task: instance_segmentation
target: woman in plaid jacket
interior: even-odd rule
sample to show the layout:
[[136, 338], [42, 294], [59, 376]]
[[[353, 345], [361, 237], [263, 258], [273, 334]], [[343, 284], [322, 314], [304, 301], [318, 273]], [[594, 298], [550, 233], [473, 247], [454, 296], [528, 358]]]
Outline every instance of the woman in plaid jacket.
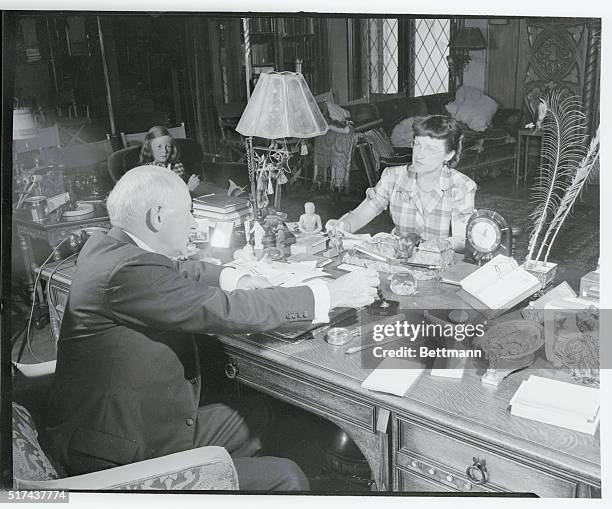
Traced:
[[439, 114], [415, 120], [414, 127], [413, 161], [411, 165], [389, 167], [384, 170], [378, 183], [366, 191], [366, 197], [360, 205], [337, 220], [330, 220], [325, 228], [340, 229], [347, 232], [355, 232], [367, 224], [388, 207], [395, 225], [394, 233], [402, 237], [416, 233], [426, 240], [448, 240], [456, 252], [464, 249], [466, 223], [474, 208], [476, 185], [473, 180], [451, 167], [458, 161], [460, 150], [460, 132], [454, 119]]

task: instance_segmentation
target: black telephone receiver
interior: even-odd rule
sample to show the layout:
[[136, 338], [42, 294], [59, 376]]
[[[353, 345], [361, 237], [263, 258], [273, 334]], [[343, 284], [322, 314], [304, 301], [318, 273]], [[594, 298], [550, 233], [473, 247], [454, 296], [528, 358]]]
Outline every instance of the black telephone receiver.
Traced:
[[74, 252], [78, 252], [83, 246], [87, 240], [92, 234], [97, 233], [108, 233], [108, 229], [102, 227], [90, 226], [92, 227], [87, 227], [74, 231], [69, 234], [69, 244], [71, 248]]

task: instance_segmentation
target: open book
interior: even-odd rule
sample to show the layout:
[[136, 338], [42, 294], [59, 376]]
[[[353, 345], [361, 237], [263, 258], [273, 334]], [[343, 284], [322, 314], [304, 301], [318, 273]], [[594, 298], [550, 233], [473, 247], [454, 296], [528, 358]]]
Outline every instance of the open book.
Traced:
[[460, 284], [463, 291], [474, 297], [485, 306], [492, 310], [502, 310], [510, 308], [531, 295], [541, 287], [539, 280], [518, 265], [514, 259], [503, 255], [498, 255], [474, 272], [463, 279]]

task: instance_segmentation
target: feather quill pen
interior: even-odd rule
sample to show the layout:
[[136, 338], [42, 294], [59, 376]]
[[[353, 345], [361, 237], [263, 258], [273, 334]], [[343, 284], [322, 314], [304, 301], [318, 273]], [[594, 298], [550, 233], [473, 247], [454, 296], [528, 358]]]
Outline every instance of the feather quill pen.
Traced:
[[[528, 246], [527, 262], [532, 261], [538, 245], [538, 241], [543, 232], [548, 219], [556, 215], [566, 190], [585, 154], [585, 118], [581, 102], [577, 97], [568, 95], [562, 89], [555, 89], [547, 94], [543, 101], [547, 109], [542, 128], [543, 133], [542, 139], [540, 171], [535, 184], [532, 188], [532, 200], [536, 205], [531, 217], [534, 227], [532, 231]], [[536, 262], [539, 258], [542, 249], [537, 250]]]
[[565, 220], [571, 211], [576, 200], [585, 185], [589, 180], [599, 166], [599, 149], [600, 145], [599, 128], [598, 128], [595, 135], [592, 139], [589, 148], [563, 198], [545, 234], [537, 258], [552, 234], [544, 259], [544, 263], [546, 263], [552, 246]]

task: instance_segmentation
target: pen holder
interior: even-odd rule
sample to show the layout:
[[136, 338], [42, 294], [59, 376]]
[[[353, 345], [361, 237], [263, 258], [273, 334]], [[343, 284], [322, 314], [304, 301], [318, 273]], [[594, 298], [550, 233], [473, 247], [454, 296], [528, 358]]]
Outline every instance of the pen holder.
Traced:
[[548, 285], [553, 282], [558, 267], [556, 263], [546, 262], [526, 261], [522, 266], [525, 270], [536, 277], [540, 281], [542, 289]]

